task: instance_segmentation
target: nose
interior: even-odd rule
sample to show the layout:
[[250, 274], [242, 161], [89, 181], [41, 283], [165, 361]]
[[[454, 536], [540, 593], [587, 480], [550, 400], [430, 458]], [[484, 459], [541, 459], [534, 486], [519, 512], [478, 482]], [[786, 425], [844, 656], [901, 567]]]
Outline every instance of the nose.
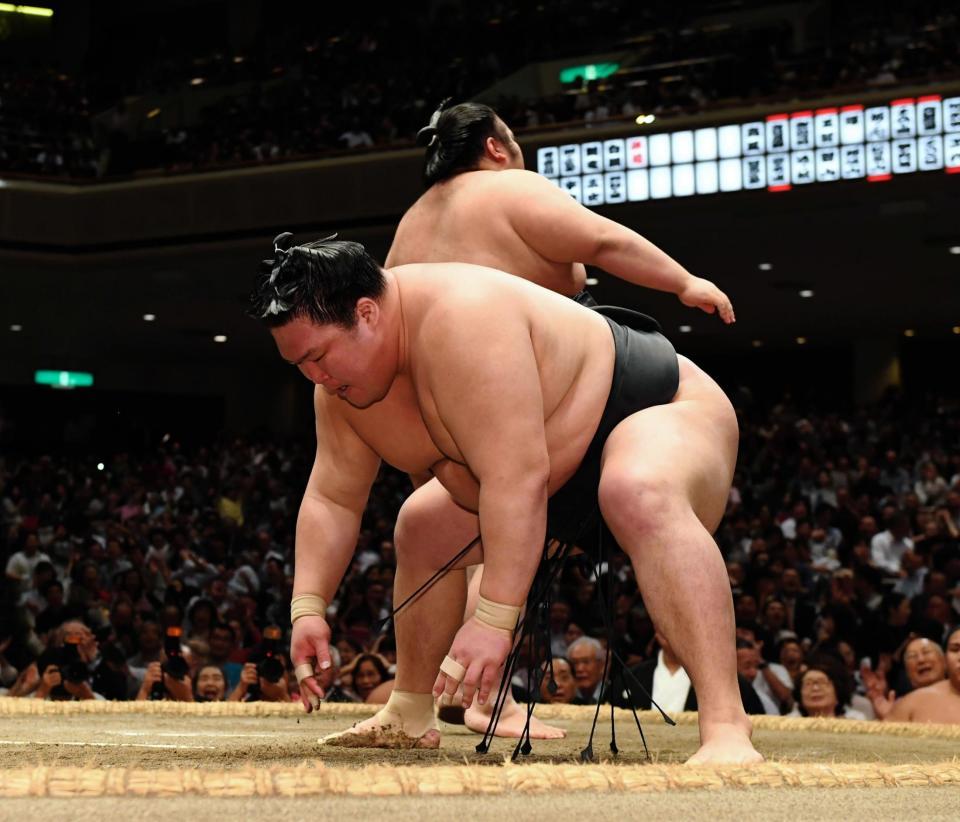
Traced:
[[300, 366], [302, 372], [306, 378], [315, 384], [326, 387], [330, 380], [330, 376], [323, 370], [313, 363], [305, 363]]

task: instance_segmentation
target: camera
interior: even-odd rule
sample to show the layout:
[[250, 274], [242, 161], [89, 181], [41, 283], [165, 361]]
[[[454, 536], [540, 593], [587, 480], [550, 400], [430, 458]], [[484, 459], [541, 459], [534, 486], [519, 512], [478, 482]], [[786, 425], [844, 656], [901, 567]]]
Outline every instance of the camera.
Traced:
[[[182, 629], [176, 625], [166, 629], [164, 641], [164, 650], [166, 659], [161, 668], [162, 672], [177, 680], [181, 680], [189, 672], [189, 666], [182, 654], [180, 639], [182, 635]], [[164, 700], [167, 696], [167, 691], [163, 679], [152, 684], [150, 694], [150, 700]]]
[[271, 683], [278, 683], [286, 673], [286, 669], [283, 660], [277, 656], [279, 649], [279, 644], [282, 636], [280, 628], [276, 626], [269, 626], [265, 628], [261, 645], [263, 654], [263, 658], [257, 663], [257, 670], [258, 676]]
[[80, 638], [68, 636], [65, 640], [58, 665], [63, 681], [73, 684], [80, 684], [89, 680], [90, 674], [88, 667], [81, 657], [79, 651]]

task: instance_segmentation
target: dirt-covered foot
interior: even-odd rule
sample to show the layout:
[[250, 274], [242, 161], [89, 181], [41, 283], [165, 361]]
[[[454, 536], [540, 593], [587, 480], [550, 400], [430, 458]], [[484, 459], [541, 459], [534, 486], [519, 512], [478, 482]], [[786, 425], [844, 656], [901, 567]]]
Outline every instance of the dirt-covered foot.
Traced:
[[[526, 722], [527, 707], [522, 707], [511, 698], [504, 707], [494, 733], [496, 737], [511, 738], [519, 738], [523, 732]], [[485, 733], [489, 724], [492, 708], [492, 702], [480, 707], [476, 702], [464, 712], [464, 724], [471, 730], [478, 733]], [[559, 739], [565, 737], [566, 733], [564, 729], [546, 724], [534, 716], [530, 721], [530, 738], [535, 739]]]
[[347, 730], [327, 735], [319, 740], [319, 744], [337, 747], [358, 748], [409, 749], [419, 748], [424, 749], [437, 749], [440, 743], [440, 734], [438, 729], [430, 729], [420, 736], [413, 736], [406, 734], [399, 724], [381, 723], [380, 713], [359, 723]]
[[440, 735], [436, 721], [432, 693], [421, 694], [394, 690], [385, 706], [372, 717], [357, 724], [348, 730], [328, 735], [319, 740], [320, 744], [340, 747], [361, 748], [406, 749], [421, 748], [434, 749], [439, 747]]

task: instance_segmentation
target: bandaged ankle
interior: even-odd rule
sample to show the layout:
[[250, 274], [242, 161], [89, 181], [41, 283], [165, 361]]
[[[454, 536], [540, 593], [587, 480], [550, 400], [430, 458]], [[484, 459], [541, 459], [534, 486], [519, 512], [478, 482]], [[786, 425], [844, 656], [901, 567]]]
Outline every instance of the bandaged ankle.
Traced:
[[301, 594], [293, 597], [291, 603], [291, 624], [295, 623], [298, 618], [305, 616], [319, 616], [325, 618], [327, 606], [326, 601], [318, 595], [312, 594]]
[[391, 694], [385, 706], [377, 715], [384, 727], [389, 726], [413, 738], [418, 738], [438, 727], [435, 715], [434, 699], [432, 693], [418, 693], [395, 690]]
[[512, 606], [493, 602], [480, 595], [475, 613], [476, 619], [486, 625], [512, 634], [516, 628], [521, 610], [520, 606]]

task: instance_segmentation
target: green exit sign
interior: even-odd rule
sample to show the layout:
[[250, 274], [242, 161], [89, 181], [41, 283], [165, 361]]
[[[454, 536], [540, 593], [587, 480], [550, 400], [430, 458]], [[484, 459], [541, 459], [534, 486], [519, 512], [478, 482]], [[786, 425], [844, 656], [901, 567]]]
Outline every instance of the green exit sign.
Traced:
[[92, 373], [49, 370], [39, 370], [35, 372], [35, 384], [47, 385], [57, 388], [65, 388], [88, 387], [92, 386], [94, 382], [94, 378]]
[[582, 77], [586, 81], [601, 79], [611, 76], [619, 70], [621, 64], [617, 63], [609, 62], [568, 67], [560, 70], [560, 83], [571, 83]]

